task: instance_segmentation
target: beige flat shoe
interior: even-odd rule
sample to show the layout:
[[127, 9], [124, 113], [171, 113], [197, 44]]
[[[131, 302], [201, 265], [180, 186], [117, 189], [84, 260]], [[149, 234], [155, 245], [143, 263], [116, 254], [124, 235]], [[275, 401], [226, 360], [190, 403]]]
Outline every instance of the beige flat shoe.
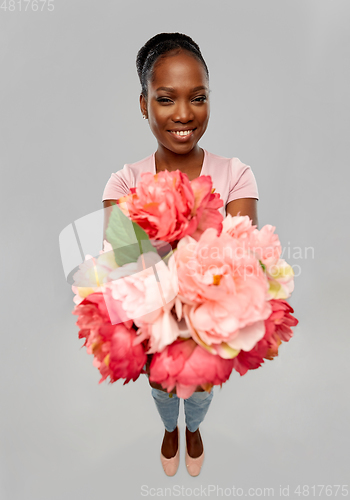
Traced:
[[168, 458], [164, 457], [162, 453], [160, 453], [160, 457], [161, 461], [164, 471], [167, 476], [174, 476], [176, 473], [178, 469], [179, 463], [179, 455], [180, 441], [179, 430], [177, 426], [178, 436], [178, 449], [175, 456], [174, 457]]
[[185, 456], [186, 468], [189, 474], [194, 477], [199, 475], [204, 459], [204, 449], [201, 455], [199, 457], [195, 458], [190, 457], [187, 450], [187, 442], [186, 444], [186, 452]]

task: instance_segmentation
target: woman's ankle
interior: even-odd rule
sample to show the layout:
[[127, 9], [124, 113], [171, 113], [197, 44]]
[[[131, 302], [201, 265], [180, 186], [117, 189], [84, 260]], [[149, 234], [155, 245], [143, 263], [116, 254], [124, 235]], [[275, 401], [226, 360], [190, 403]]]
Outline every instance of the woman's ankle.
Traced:
[[178, 429], [177, 427], [173, 430], [175, 431], [170, 432], [165, 429], [162, 445], [161, 451], [163, 456], [167, 458], [171, 458], [176, 455], [179, 446], [178, 437]]

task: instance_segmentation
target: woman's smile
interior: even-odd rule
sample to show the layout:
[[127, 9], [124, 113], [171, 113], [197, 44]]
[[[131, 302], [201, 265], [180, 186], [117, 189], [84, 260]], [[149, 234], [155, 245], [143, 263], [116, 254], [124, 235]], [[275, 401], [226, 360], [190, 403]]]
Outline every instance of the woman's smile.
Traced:
[[191, 139], [194, 134], [195, 129], [181, 129], [179, 130], [169, 130], [168, 132], [178, 141], [184, 142]]

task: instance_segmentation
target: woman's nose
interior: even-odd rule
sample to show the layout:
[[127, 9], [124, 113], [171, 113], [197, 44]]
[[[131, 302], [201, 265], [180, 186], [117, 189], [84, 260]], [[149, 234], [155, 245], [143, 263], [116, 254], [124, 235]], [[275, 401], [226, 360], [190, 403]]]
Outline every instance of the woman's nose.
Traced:
[[173, 118], [174, 121], [180, 121], [184, 123], [193, 120], [194, 116], [190, 103], [181, 101], [179, 100], [176, 105], [174, 109]]

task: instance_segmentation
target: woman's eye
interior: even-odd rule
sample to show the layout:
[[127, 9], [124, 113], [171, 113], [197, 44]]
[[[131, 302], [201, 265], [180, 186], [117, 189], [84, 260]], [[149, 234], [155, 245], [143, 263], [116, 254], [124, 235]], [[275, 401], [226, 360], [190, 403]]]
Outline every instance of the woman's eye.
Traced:
[[[159, 97], [161, 98], [157, 98], [157, 101], [163, 103], [173, 102], [171, 100], [171, 99], [163, 97]], [[196, 102], [203, 102], [207, 100], [207, 97], [205, 96], [200, 96], [196, 98], [193, 100]]]

